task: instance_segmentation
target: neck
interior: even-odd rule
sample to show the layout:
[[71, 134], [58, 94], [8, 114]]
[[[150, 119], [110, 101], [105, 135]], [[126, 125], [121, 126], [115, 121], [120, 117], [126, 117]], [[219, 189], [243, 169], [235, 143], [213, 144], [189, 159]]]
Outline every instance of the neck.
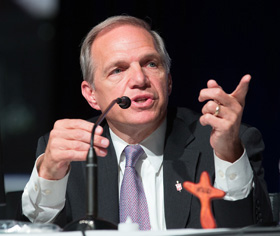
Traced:
[[165, 118], [164, 116], [163, 119], [162, 119], [155, 124], [150, 124], [132, 125], [126, 124], [117, 127], [108, 121], [109, 126], [114, 133], [123, 140], [129, 144], [137, 144], [141, 142], [149, 136], [161, 125]]

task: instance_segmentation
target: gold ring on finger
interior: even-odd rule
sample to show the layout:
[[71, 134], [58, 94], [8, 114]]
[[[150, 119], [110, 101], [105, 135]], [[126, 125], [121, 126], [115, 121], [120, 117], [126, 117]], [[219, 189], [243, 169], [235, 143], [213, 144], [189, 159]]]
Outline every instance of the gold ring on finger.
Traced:
[[218, 116], [220, 112], [220, 105], [218, 104], [215, 110], [214, 116]]

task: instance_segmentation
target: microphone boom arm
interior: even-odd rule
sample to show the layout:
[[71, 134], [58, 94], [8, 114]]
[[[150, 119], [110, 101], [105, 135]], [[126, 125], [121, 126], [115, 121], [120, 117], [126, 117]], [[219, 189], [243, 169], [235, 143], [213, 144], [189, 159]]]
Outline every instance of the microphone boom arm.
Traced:
[[93, 143], [94, 141], [94, 134], [97, 126], [101, 124], [107, 114], [116, 102], [121, 108], [125, 109], [129, 107], [132, 101], [127, 97], [123, 96], [112, 101], [106, 109], [100, 116], [95, 123], [93, 127], [91, 135], [90, 146], [87, 157], [86, 162], [86, 188], [87, 186], [86, 202], [87, 206], [86, 211], [86, 215], [84, 218], [76, 220], [70, 223], [64, 227], [63, 231], [68, 231], [79, 230], [83, 232], [86, 230], [103, 229], [117, 229], [116, 225], [110, 222], [103, 219], [100, 219], [96, 216], [98, 215], [97, 192], [97, 182], [98, 184], [97, 177], [97, 156], [95, 152]]
[[87, 216], [93, 217], [97, 217], [98, 214], [97, 205], [97, 157], [95, 152], [93, 143], [94, 141], [94, 136], [96, 128], [99, 126], [113, 106], [117, 103], [119, 104], [121, 108], [125, 109], [129, 107], [131, 103], [130, 99], [128, 97], [124, 96], [123, 97], [113, 100], [106, 109], [99, 117], [95, 123], [92, 130], [91, 136], [90, 147], [88, 153], [86, 166], [87, 172], [87, 192], [88, 190], [87, 197], [87, 205], [88, 203], [87, 210]]

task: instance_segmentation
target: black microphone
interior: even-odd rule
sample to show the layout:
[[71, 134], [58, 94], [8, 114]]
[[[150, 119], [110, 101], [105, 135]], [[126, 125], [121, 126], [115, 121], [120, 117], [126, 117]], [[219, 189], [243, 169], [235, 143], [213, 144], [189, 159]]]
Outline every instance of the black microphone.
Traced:
[[102, 219], [97, 218], [98, 213], [97, 190], [97, 156], [94, 149], [94, 136], [96, 128], [99, 126], [113, 106], [117, 103], [123, 109], [129, 108], [131, 104], [131, 100], [127, 97], [123, 96], [112, 101], [106, 109], [99, 117], [95, 123], [92, 130], [91, 137], [90, 146], [87, 157], [86, 164], [87, 191], [87, 212], [84, 218], [77, 221], [72, 222], [64, 227], [63, 231], [82, 231], [89, 230], [112, 229], [117, 229], [117, 225]]
[[117, 98], [117, 102], [121, 108], [125, 109], [129, 108], [131, 104], [131, 100], [126, 96], [124, 96], [120, 98]]
[[122, 96], [124, 97], [118, 98], [116, 99], [111, 102], [105, 110], [99, 117], [97, 121], [96, 121], [92, 130], [91, 139], [91, 141], [90, 146], [93, 147], [93, 143], [95, 130], [101, 123], [103, 121], [107, 114], [116, 103], [123, 109], [125, 109], [129, 108], [131, 104], [131, 99], [126, 96]]

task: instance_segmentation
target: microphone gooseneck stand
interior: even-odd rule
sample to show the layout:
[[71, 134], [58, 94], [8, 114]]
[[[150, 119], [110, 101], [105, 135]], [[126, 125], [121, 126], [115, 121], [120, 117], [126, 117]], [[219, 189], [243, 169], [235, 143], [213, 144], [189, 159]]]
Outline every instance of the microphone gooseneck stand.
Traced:
[[103, 219], [97, 217], [98, 213], [97, 190], [97, 156], [95, 152], [93, 143], [94, 141], [94, 136], [95, 130], [101, 123], [104, 119], [112, 107], [117, 103], [123, 109], [130, 107], [131, 101], [128, 97], [124, 96], [112, 101], [106, 109], [99, 117], [95, 123], [92, 130], [90, 146], [88, 153], [86, 162], [87, 194], [87, 213], [85, 217], [81, 219], [72, 222], [67, 225], [62, 231], [77, 231], [94, 230], [108, 229], [116, 230], [118, 226], [114, 224]]

